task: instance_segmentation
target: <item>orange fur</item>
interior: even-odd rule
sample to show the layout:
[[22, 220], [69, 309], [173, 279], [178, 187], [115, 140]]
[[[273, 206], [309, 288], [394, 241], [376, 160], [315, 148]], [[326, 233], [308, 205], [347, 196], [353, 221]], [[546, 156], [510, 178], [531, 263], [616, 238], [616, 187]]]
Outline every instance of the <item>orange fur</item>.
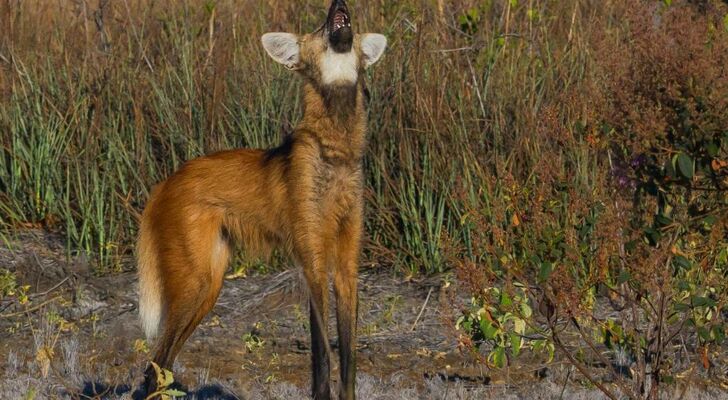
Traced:
[[[241, 149], [221, 152], [192, 160], [154, 189], [142, 217], [138, 246], [140, 286], [140, 313], [146, 334], [151, 337], [159, 333], [153, 361], [169, 369], [182, 345], [214, 305], [220, 291], [232, 241], [241, 243], [248, 255], [267, 255], [274, 247], [284, 250], [302, 267], [311, 295], [313, 390], [314, 398], [329, 398], [328, 335], [327, 331], [329, 273], [333, 275], [336, 298], [341, 368], [341, 398], [354, 398], [357, 270], [363, 222], [363, 185], [362, 160], [366, 143], [363, 81], [359, 78], [352, 85], [322, 86], [318, 65], [326, 49], [326, 37], [318, 33], [299, 37], [300, 62], [292, 67], [305, 76], [303, 118], [289, 138], [279, 147], [268, 150]], [[355, 35], [351, 59], [361, 60], [356, 68], [360, 72], [365, 66], [359, 37]], [[154, 390], [154, 378], [147, 375], [147, 390]]]

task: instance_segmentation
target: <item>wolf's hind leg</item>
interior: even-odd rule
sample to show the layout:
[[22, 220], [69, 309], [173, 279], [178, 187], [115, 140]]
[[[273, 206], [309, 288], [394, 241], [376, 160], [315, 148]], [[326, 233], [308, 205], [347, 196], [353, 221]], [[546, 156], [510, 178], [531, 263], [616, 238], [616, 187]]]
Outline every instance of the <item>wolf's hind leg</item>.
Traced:
[[[153, 361], [163, 368], [171, 369], [177, 355], [183, 345], [201, 321], [214, 306], [219, 295], [229, 256], [229, 248], [219, 229], [219, 224], [202, 224], [208, 226], [207, 232], [199, 232], [200, 226], [191, 231], [196, 231], [198, 240], [190, 245], [190, 251], [185, 253], [195, 256], [169, 257], [161, 262], [167, 262], [166, 275], [164, 279], [165, 290], [164, 307], [165, 313], [162, 334], [157, 343]], [[156, 390], [156, 378], [150, 365], [146, 372], [145, 383], [147, 394]]]

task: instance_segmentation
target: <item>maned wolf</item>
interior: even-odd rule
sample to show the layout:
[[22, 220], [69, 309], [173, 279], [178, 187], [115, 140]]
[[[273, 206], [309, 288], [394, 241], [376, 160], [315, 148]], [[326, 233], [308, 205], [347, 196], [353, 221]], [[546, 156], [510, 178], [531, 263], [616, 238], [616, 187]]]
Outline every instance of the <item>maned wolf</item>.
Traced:
[[[327, 320], [329, 274], [333, 275], [339, 343], [340, 371], [340, 399], [355, 398], [355, 357], [357, 314], [357, 273], [362, 231], [364, 181], [362, 163], [366, 142], [366, 120], [363, 70], [378, 61], [386, 46], [386, 38], [379, 34], [353, 34], [350, 15], [344, 0], [333, 0], [325, 24], [316, 32], [299, 36], [291, 33], [268, 33], [262, 36], [262, 44], [271, 57], [291, 70], [299, 72], [304, 80], [304, 116], [294, 131], [280, 147], [267, 150], [241, 149], [221, 152], [192, 160], [154, 189], [142, 217], [138, 243], [140, 318], [147, 337], [151, 339], [159, 334], [153, 360], [162, 367], [169, 369], [183, 344], [214, 305], [220, 291], [233, 239], [243, 244], [247, 254], [266, 254], [275, 247], [285, 250], [302, 269], [310, 291], [310, 311], [313, 369], [312, 390], [314, 399], [330, 399]], [[156, 387], [153, 369], [147, 368], [146, 389], [150, 394]]]

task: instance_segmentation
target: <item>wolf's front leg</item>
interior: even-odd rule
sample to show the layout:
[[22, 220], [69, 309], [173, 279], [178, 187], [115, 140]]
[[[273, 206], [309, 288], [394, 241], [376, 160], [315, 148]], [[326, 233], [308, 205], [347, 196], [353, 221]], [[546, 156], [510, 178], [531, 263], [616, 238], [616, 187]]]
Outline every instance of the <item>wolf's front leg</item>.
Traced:
[[310, 318], [312, 361], [312, 395], [314, 400], [330, 400], [330, 364], [328, 334], [327, 330], [329, 301], [328, 296], [328, 274], [325, 259], [325, 250], [323, 240], [319, 240], [312, 231], [300, 235], [298, 239], [303, 239], [295, 247], [296, 257], [302, 268], [310, 293]]
[[311, 296], [310, 299], [310, 318], [312, 361], [312, 395], [315, 400], [319, 400], [330, 399], [330, 366], [328, 334], [327, 330], [328, 324], [328, 283], [325, 278], [327, 274], [323, 273], [323, 279], [317, 271], [308, 278]]
[[337, 244], [337, 262], [334, 268], [334, 288], [336, 296], [337, 327], [339, 339], [340, 373], [341, 381], [339, 397], [343, 400], [355, 400], [356, 358], [357, 300], [357, 283], [362, 231], [362, 218], [361, 213], [357, 211], [343, 221]]

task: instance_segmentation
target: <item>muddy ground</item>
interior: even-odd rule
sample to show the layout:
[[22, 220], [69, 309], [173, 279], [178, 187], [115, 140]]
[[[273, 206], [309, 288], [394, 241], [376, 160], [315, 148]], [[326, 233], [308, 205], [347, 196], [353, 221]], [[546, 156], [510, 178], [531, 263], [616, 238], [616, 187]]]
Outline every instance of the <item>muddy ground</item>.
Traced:
[[[20, 305], [16, 295], [0, 301], [0, 398], [140, 398], [138, 388], [148, 353], [137, 319], [136, 280], [130, 263], [128, 271], [97, 276], [82, 257], [67, 258], [59, 238], [40, 232], [27, 232], [7, 240], [0, 248], [0, 266], [16, 274], [19, 285], [30, 285], [28, 302]], [[453, 326], [453, 309], [466, 298], [442, 276], [409, 281], [382, 269], [365, 269], [361, 272], [358, 353], [358, 398], [375, 399], [604, 398], [599, 392], [590, 388], [568, 365], [557, 360], [544, 367], [538, 358], [523, 358], [517, 365], [504, 370], [490, 370], [459, 351]], [[310, 365], [307, 295], [298, 270], [227, 280], [217, 305], [184, 346], [173, 371], [182, 389], [194, 398], [253, 399], [307, 399]], [[719, 390], [687, 390], [688, 398], [727, 398]], [[338, 376], [334, 357], [332, 377]], [[336, 352], [335, 337], [331, 349]], [[332, 321], [330, 332], [336, 332]]]

